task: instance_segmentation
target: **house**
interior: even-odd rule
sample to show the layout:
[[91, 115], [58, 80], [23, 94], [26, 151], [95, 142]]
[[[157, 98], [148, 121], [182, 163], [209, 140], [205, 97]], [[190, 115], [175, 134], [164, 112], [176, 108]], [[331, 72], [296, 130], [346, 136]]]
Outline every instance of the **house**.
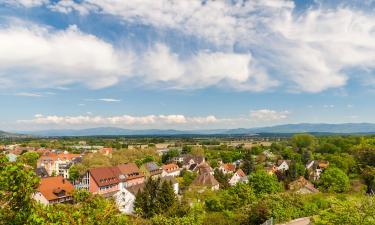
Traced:
[[230, 163], [225, 163], [227, 164], [223, 164], [219, 167], [219, 171], [220, 169], [224, 174], [233, 173], [236, 171], [236, 166], [234, 164]]
[[308, 170], [309, 179], [311, 179], [315, 181], [320, 179], [320, 176], [323, 171], [329, 166], [329, 162], [324, 160], [311, 160], [307, 162], [305, 168], [306, 166], [307, 172]]
[[175, 163], [181, 163], [183, 169], [191, 170], [191, 171], [198, 165], [204, 162], [205, 162], [205, 160], [203, 156], [194, 156], [190, 154], [186, 154], [178, 157], [175, 157], [171, 160]]
[[134, 185], [130, 187], [125, 188], [121, 188], [114, 196], [115, 201], [120, 211], [121, 212], [127, 214], [133, 214], [134, 212], [134, 203], [138, 192], [143, 190], [145, 184], [141, 182], [141, 184]]
[[278, 160], [277, 163], [277, 170], [285, 172], [283, 171], [285, 171], [289, 170], [289, 166], [291, 162], [291, 160]]
[[128, 187], [143, 183], [144, 181], [144, 176], [135, 163], [129, 163], [123, 164], [117, 166], [109, 167], [103, 167], [90, 169], [88, 172], [89, 174], [89, 191], [95, 194], [105, 195], [105, 197], [109, 197], [116, 193], [119, 189]]
[[119, 168], [120, 174], [118, 175], [122, 175], [125, 177], [120, 181], [127, 187], [132, 186], [138, 184], [143, 183], [145, 178], [144, 179], [144, 174], [143, 174], [135, 163], [125, 163], [127, 164], [122, 164], [117, 166], [118, 170]]
[[219, 188], [219, 183], [214, 177], [212, 174], [212, 169], [208, 164], [204, 162], [205, 163], [201, 163], [198, 168], [199, 169], [198, 174], [199, 174], [193, 181], [191, 186], [193, 187], [197, 187], [202, 191], [207, 188], [213, 190], [218, 190]]
[[213, 168], [209, 166], [206, 162], [202, 162], [201, 164], [197, 165], [195, 169], [194, 168], [193, 172], [197, 172], [198, 174], [205, 173], [211, 173], [209, 174], [214, 175], [214, 171]]
[[[114, 195], [115, 201], [119, 209], [122, 213], [129, 214], [133, 214], [134, 212], [134, 202], [136, 198], [137, 192], [142, 191], [145, 186], [145, 183], [142, 183], [128, 187], [123, 187]], [[173, 177], [171, 176], [167, 176], [162, 178], [161, 179], [162, 183], [164, 181], [171, 182], [175, 194], [177, 195], [179, 191], [178, 181]]]
[[33, 194], [33, 198], [43, 204], [50, 204], [68, 202], [72, 202], [73, 198], [72, 197], [72, 193], [74, 189], [74, 186], [67, 180], [61, 176], [54, 176], [56, 177], [51, 177], [41, 178], [41, 180], [38, 188], [36, 193]]
[[230, 185], [233, 186], [237, 184], [238, 183], [248, 183], [248, 178], [244, 172], [243, 173], [242, 169], [238, 169], [233, 175], [230, 179], [229, 182]]
[[71, 165], [81, 160], [81, 155], [79, 154], [71, 154], [67, 152], [61, 153], [56, 153], [52, 152], [41, 156], [38, 160], [37, 163], [37, 167], [44, 167], [46, 170], [49, 176], [56, 175], [62, 175], [65, 179], [69, 178], [69, 174], [68, 171]]
[[158, 165], [154, 162], [148, 162], [143, 165], [142, 165], [140, 169], [144, 174], [146, 178], [150, 177], [152, 178], [156, 178], [161, 177], [161, 175], [163, 171], [163, 169]]
[[112, 157], [112, 155], [113, 149], [110, 147], [105, 147], [101, 149], [100, 148], [99, 153], [100, 153], [106, 156], [111, 157]]
[[180, 175], [180, 168], [178, 167], [179, 166], [173, 163], [169, 163], [171, 164], [163, 165], [162, 167], [163, 171], [162, 172], [161, 177], [170, 176], [171, 176], [175, 177]]
[[119, 174], [121, 173], [118, 167], [102, 167], [98, 168], [94, 168], [88, 171], [89, 175], [89, 192], [96, 194], [104, 195], [109, 196], [113, 194], [119, 190]]
[[319, 191], [319, 190], [315, 188], [313, 184], [304, 178], [305, 177], [300, 176], [298, 179], [292, 182], [288, 185], [289, 190], [290, 190], [297, 193], [304, 194], [318, 193]]

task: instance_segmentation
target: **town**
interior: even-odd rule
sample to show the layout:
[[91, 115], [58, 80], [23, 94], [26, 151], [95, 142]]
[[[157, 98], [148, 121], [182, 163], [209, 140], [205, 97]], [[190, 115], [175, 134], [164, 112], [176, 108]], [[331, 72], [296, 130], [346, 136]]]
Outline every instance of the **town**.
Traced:
[[[95, 196], [112, 205], [113, 215], [122, 215], [129, 224], [184, 224], [183, 220], [190, 221], [185, 224], [261, 224], [271, 219], [279, 223], [302, 218], [306, 219], [307, 223], [323, 224], [333, 218], [326, 218], [325, 211], [334, 211], [339, 220], [343, 209], [333, 207], [336, 202], [354, 201], [360, 204], [358, 214], [364, 213], [361, 218], [371, 224], [374, 220], [374, 197], [375, 185], [373, 137], [341, 136], [315, 137], [308, 134], [297, 134], [289, 137], [189, 137], [185, 138], [151, 137], [130, 138], [122, 137], [55, 138], [11, 140], [4, 139], [0, 147], [2, 158], [1, 181], [14, 185], [8, 180], [8, 176], [15, 176], [6, 168], [17, 165], [23, 168], [18, 169], [30, 171], [37, 180], [35, 188], [30, 191], [30, 199], [43, 209], [48, 206], [81, 204], [77, 198], [84, 193]], [[1, 191], [3, 200], [15, 189]], [[19, 180], [21, 187], [26, 180]], [[275, 204], [281, 204], [274, 208], [268, 208]]]

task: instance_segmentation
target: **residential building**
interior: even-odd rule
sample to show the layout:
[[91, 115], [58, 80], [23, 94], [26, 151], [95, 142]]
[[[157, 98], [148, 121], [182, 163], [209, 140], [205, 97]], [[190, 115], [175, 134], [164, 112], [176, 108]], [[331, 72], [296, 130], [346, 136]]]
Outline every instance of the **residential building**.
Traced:
[[236, 166], [234, 164], [230, 163], [227, 163], [220, 165], [219, 170], [221, 170], [224, 174], [233, 173], [236, 171]]
[[119, 190], [119, 176], [121, 172], [120, 171], [118, 167], [102, 167], [98, 168], [94, 168], [88, 171], [89, 175], [89, 190], [91, 193], [109, 196], [113, 194]]
[[180, 175], [180, 168], [178, 167], [179, 166], [173, 163], [169, 163], [171, 164], [163, 165], [162, 167], [163, 171], [162, 172], [161, 177], [170, 176], [171, 176], [175, 177]]
[[50, 204], [68, 202], [72, 202], [73, 198], [72, 197], [72, 193], [74, 189], [74, 186], [66, 179], [61, 176], [54, 176], [56, 177], [51, 177], [41, 178], [39, 186], [36, 193], [33, 194], [33, 198], [43, 204]]
[[163, 170], [160, 166], [155, 163], [157, 162], [148, 162], [143, 165], [142, 165], [140, 169], [144, 174], [146, 178], [150, 177], [152, 178], [156, 178], [161, 177]]
[[214, 177], [212, 174], [212, 169], [208, 164], [204, 162], [205, 163], [200, 164], [198, 168], [199, 171], [198, 172], [199, 175], [194, 179], [191, 186], [199, 188], [199, 191], [204, 191], [205, 189], [218, 190], [219, 188], [219, 183]]
[[285, 172], [284, 171], [290, 170], [289, 169], [289, 165], [290, 167], [291, 160], [278, 160], [277, 163], [277, 170]]
[[88, 172], [89, 174], [89, 191], [96, 194], [104, 195], [108, 197], [116, 193], [119, 189], [128, 187], [143, 183], [144, 181], [144, 176], [135, 163], [129, 163], [111, 167], [103, 167], [90, 169]]
[[44, 167], [46, 170], [49, 176], [56, 175], [61, 175], [65, 178], [69, 178], [69, 174], [68, 171], [70, 167], [73, 163], [78, 162], [82, 159], [80, 154], [72, 154], [67, 152], [61, 153], [55, 153], [51, 152], [53, 153], [48, 153], [40, 157], [37, 162], [37, 167]]
[[233, 186], [237, 184], [238, 183], [248, 183], [248, 178], [244, 172], [243, 173], [242, 169], [238, 169], [233, 175], [230, 179], [229, 182], [230, 185]]
[[324, 160], [311, 160], [306, 163], [306, 166], [305, 166], [308, 172], [309, 178], [310, 180], [314, 180], [315, 181], [320, 179], [320, 176], [323, 171], [329, 166], [329, 162]]
[[304, 178], [305, 177], [300, 176], [298, 179], [292, 182], [288, 185], [289, 190], [290, 190], [297, 193], [304, 194], [308, 194], [315, 193], [319, 192], [319, 190], [315, 188], [313, 184]]

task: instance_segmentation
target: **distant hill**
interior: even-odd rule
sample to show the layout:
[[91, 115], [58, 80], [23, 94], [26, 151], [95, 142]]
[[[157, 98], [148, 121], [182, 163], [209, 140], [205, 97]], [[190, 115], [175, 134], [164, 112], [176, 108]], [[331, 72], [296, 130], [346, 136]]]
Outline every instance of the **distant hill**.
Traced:
[[0, 138], [21, 138], [30, 137], [30, 136], [28, 133], [27, 135], [23, 134], [12, 133], [3, 131], [0, 131]]
[[[128, 136], [139, 136], [156, 135], [165, 136], [188, 135], [252, 135], [262, 133], [284, 134], [309, 132], [310, 133], [335, 133], [340, 134], [371, 133], [375, 133], [375, 124], [371, 123], [354, 123], [332, 124], [328, 124], [322, 123], [318, 124], [306, 123], [301, 123], [299, 124], [289, 124], [266, 127], [250, 128], [224, 129], [202, 130], [177, 130], [169, 129], [165, 130], [161, 129], [154, 129], [136, 130], [111, 127], [102, 127], [76, 130], [72, 129], [51, 130], [35, 131], [25, 131], [21, 133], [38, 136], [106, 136], [104, 135], [113, 136], [121, 135]], [[5, 132], [4, 132], [6, 134], [10, 134]]]

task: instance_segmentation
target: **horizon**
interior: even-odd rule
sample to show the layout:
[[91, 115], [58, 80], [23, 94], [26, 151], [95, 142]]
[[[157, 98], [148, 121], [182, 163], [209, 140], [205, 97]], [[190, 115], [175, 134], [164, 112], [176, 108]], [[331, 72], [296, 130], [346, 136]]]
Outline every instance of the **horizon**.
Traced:
[[106, 0], [89, 1], [85, 0], [5, 0], [0, 3], [0, 109], [0, 130], [15, 132], [72, 129], [77, 130], [102, 127], [114, 127], [131, 130], [170, 129], [185, 131], [227, 129], [249, 129], [300, 123], [316, 124], [375, 123], [375, 106], [370, 101], [375, 95], [375, 35], [373, 31], [375, 27], [375, 1], [363, 1], [337, 0], [326, 2], [320, 0], [206, 1], [201, 0], [117, 1], [111, 4]]

